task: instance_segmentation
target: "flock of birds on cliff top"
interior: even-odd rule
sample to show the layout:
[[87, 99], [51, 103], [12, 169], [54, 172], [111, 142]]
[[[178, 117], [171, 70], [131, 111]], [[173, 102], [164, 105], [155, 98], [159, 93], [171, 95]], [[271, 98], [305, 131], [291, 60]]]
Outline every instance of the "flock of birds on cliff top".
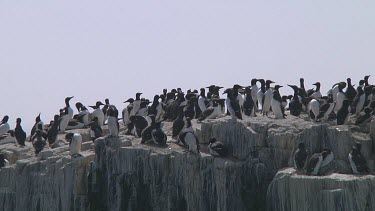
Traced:
[[[302, 112], [306, 112], [313, 121], [337, 121], [337, 125], [347, 124], [349, 115], [352, 114], [355, 118], [355, 124], [360, 125], [370, 121], [375, 114], [375, 85], [369, 84], [369, 76], [365, 76], [359, 83], [356, 90], [349, 77], [346, 82], [335, 83], [324, 97], [320, 89], [320, 82], [314, 83], [315, 89], [305, 90], [304, 78], [300, 78], [300, 85], [287, 85], [295, 91], [293, 95], [281, 96], [279, 89], [283, 86], [277, 85], [270, 87], [274, 82], [270, 80], [258, 79], [252, 79], [250, 86], [244, 87], [236, 84], [222, 93], [227, 95], [226, 99], [220, 98], [219, 92], [223, 87], [214, 85], [198, 90], [187, 90], [186, 94], [179, 88], [168, 91], [164, 89], [161, 95], [155, 95], [153, 101], [141, 97], [142, 93], [136, 93], [135, 99], [129, 98], [123, 103], [129, 103], [122, 111], [122, 118], [118, 119], [119, 113], [115, 105], [110, 104], [109, 99], [105, 99], [105, 104], [98, 100], [94, 106], [88, 106], [94, 110], [90, 113], [86, 106], [79, 102], [75, 103], [78, 113], [73, 116], [74, 112], [70, 105], [70, 100], [74, 97], [66, 97], [65, 105], [49, 124], [45, 125], [41, 120], [40, 113], [36, 118], [28, 140], [34, 145], [36, 155], [49, 143], [50, 148], [57, 140], [57, 135], [71, 129], [90, 128], [90, 135], [93, 141], [103, 135], [102, 126], [107, 123], [110, 136], [118, 136], [119, 130], [119, 120], [121, 120], [126, 128], [125, 134], [142, 138], [141, 143], [150, 142], [159, 145], [166, 145], [167, 137], [162, 128], [162, 121], [173, 121], [172, 139], [182, 143], [191, 153], [199, 153], [199, 143], [192, 127], [192, 118], [201, 121], [208, 119], [214, 119], [222, 116], [229, 115], [234, 119], [241, 119], [245, 116], [254, 117], [258, 114], [267, 116], [272, 112], [276, 119], [282, 119], [286, 117], [285, 110], [289, 109], [291, 115], [299, 117]], [[8, 123], [9, 117], [5, 115], [0, 124], [0, 135], [1, 139], [13, 138], [21, 146], [25, 146], [26, 134], [21, 125], [21, 118], [16, 118], [16, 127], [11, 131]], [[332, 153], [329, 149], [325, 149], [320, 153], [313, 155], [308, 162], [307, 169], [307, 174], [317, 174], [320, 167], [327, 165], [334, 158]], [[353, 173], [363, 173], [369, 170], [360, 150], [360, 146], [358, 142], [349, 155], [350, 163], [355, 163]], [[65, 138], [70, 143], [70, 151], [72, 156], [79, 155], [82, 139], [79, 134], [67, 133]], [[225, 156], [228, 149], [219, 141], [212, 137], [209, 146], [210, 153], [216, 156]], [[301, 142], [295, 156], [296, 167], [300, 169], [304, 167], [307, 159], [307, 150]], [[4, 158], [0, 154], [0, 160]]]

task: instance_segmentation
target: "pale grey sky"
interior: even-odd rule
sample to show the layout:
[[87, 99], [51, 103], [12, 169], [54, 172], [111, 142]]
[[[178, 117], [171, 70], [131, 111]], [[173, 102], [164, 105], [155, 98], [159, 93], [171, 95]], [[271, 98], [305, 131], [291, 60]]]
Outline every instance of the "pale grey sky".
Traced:
[[[64, 97], [74, 95], [72, 103], [80, 101], [89, 106], [107, 97], [120, 109], [124, 108], [122, 102], [141, 90], [149, 99], [163, 88], [199, 88], [211, 84], [231, 86], [235, 83], [249, 85], [251, 78], [269, 78], [284, 86], [288, 83], [297, 84], [300, 77], [304, 77], [308, 88], [316, 81], [322, 81], [324, 93], [329, 85], [351, 76], [355, 83], [366, 74], [374, 73], [375, 66], [375, 1], [296, 1], [245, 1], [241, 0], [231, 1], [214, 0], [210, 1], [113, 1], [75, 0], [53, 1], [47, 0], [29, 1], [0, 0], [0, 66], [2, 86], [0, 109], [0, 116], [8, 114], [13, 128], [16, 117], [24, 118], [23, 125], [26, 130], [30, 129], [37, 114], [42, 111], [42, 120], [47, 124], [64, 104]], [[290, 93], [290, 87], [281, 88], [281, 93]]]

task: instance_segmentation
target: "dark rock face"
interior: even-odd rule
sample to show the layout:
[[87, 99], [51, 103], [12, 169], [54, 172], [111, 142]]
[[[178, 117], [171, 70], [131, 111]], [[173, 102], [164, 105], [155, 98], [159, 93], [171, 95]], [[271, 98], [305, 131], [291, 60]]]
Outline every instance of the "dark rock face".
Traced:
[[3, 168], [0, 172], [1, 183], [0, 188], [0, 192], [1, 210], [87, 210], [89, 202], [86, 196], [87, 184], [86, 176], [88, 163], [94, 158], [93, 155], [86, 155], [83, 157], [72, 160], [68, 158], [61, 158], [51, 157], [43, 161], [38, 162], [27, 160], [18, 160], [14, 168]]
[[374, 190], [375, 186], [375, 176], [371, 175], [363, 176], [359, 176], [339, 174], [332, 174], [328, 176], [324, 176], [320, 177], [316, 176], [297, 175], [294, 169], [289, 168], [279, 172], [275, 177], [269, 187], [267, 197], [267, 210], [291, 211], [310, 210], [314, 211], [325, 210], [362, 210], [366, 211], [375, 210], [375, 194]]
[[100, 182], [97, 194], [103, 196], [101, 201], [93, 204], [97, 209], [108, 210], [257, 210], [265, 208], [259, 196], [266, 194], [260, 192], [262, 186], [267, 186], [263, 180], [266, 169], [263, 164], [219, 158], [204, 154], [198, 155], [178, 151], [165, 150], [161, 153], [145, 148], [126, 148], [114, 149], [106, 145], [106, 140], [100, 139], [96, 141], [97, 167], [97, 173]]

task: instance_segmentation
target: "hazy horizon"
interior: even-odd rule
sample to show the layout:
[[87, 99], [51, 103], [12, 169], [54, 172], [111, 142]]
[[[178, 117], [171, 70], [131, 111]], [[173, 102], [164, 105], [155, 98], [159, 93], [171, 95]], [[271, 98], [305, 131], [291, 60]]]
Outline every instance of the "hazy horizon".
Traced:
[[[286, 84], [298, 84], [300, 76], [305, 78], [307, 88], [312, 88], [312, 84], [318, 81], [322, 82], [322, 94], [333, 84], [351, 77], [355, 85], [365, 75], [371, 75], [375, 68], [375, 61], [372, 57], [375, 53], [375, 2], [369, 1], [353, 2], [349, 1], [341, 2], [313, 1], [315, 2], [243, 1], [230, 2], [222, 1], [192, 1], [186, 2], [166, 1], [154, 2], [112, 1], [108, 3], [96, 1], [68, 1], [54, 2], [43, 0], [39, 1], [0, 1], [0, 26], [2, 30], [0, 37], [0, 69], [2, 73], [2, 100], [0, 106], [0, 116], [9, 115], [11, 128], [14, 128], [16, 117], [22, 117], [24, 130], [29, 133], [36, 117], [41, 111], [43, 123], [48, 123], [64, 104], [64, 97], [75, 96], [71, 102], [72, 107], [78, 100], [86, 105], [92, 105], [98, 100], [104, 101], [106, 97], [121, 110], [124, 106], [122, 102], [139, 91], [152, 100], [154, 94], [159, 94], [163, 88], [197, 89], [213, 84], [229, 87], [236, 83], [244, 86], [249, 85], [252, 78], [264, 78], [271, 79], [284, 86], [280, 90], [281, 94], [288, 94], [292, 91]], [[375, 81], [375, 75], [370, 77], [370, 82]]]

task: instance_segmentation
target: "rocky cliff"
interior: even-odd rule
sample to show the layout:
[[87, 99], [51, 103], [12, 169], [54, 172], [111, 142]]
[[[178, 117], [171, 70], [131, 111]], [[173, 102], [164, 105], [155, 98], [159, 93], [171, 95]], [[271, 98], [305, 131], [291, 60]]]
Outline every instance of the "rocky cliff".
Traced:
[[370, 175], [364, 176], [358, 176], [333, 173], [327, 176], [307, 176], [298, 174], [294, 169], [289, 168], [279, 172], [275, 177], [269, 187], [267, 197], [267, 210], [289, 211], [332, 210], [348, 211], [355, 210], [368, 211], [375, 210], [375, 176]]
[[[255, 117], [237, 121], [226, 117], [214, 120], [208, 120], [201, 123], [193, 122], [202, 147], [200, 155], [191, 154], [179, 145], [171, 142], [165, 147], [141, 144], [139, 139], [130, 136], [108, 137], [97, 139], [94, 144], [88, 140], [87, 131], [77, 131], [84, 135], [83, 156], [79, 158], [70, 158], [65, 144], [53, 149], [47, 149], [36, 158], [29, 146], [21, 148], [8, 144], [0, 147], [12, 165], [0, 170], [0, 210], [24, 210], [28, 208], [32, 210], [266, 210], [323, 210], [319, 208], [330, 208], [338, 201], [352, 204], [348, 208], [372, 207], [375, 196], [371, 191], [362, 190], [361, 186], [371, 187], [375, 184], [371, 176], [353, 176], [343, 175], [351, 172], [347, 156], [354, 141], [360, 141], [362, 145], [362, 152], [370, 164], [371, 172], [375, 173], [373, 140], [375, 132], [374, 122], [366, 127], [342, 126], [332, 126], [326, 123], [315, 123], [299, 118], [289, 116], [284, 120], [277, 120], [270, 117]], [[324, 147], [332, 148], [336, 160], [322, 171], [323, 177], [314, 177], [300, 176], [290, 169], [278, 171], [292, 165], [292, 156], [298, 142], [304, 142], [311, 154], [319, 151]], [[230, 150], [230, 156], [223, 158], [214, 157], [208, 154], [206, 146], [210, 137], [214, 137], [226, 144]], [[356, 204], [346, 200], [357, 193], [372, 199]], [[317, 207], [311, 205], [316, 199], [314, 192], [319, 193], [319, 197], [328, 199]], [[171, 123], [164, 123], [164, 129], [170, 134]], [[90, 161], [94, 161], [92, 170], [89, 175]], [[349, 184], [351, 188], [343, 188]]]

